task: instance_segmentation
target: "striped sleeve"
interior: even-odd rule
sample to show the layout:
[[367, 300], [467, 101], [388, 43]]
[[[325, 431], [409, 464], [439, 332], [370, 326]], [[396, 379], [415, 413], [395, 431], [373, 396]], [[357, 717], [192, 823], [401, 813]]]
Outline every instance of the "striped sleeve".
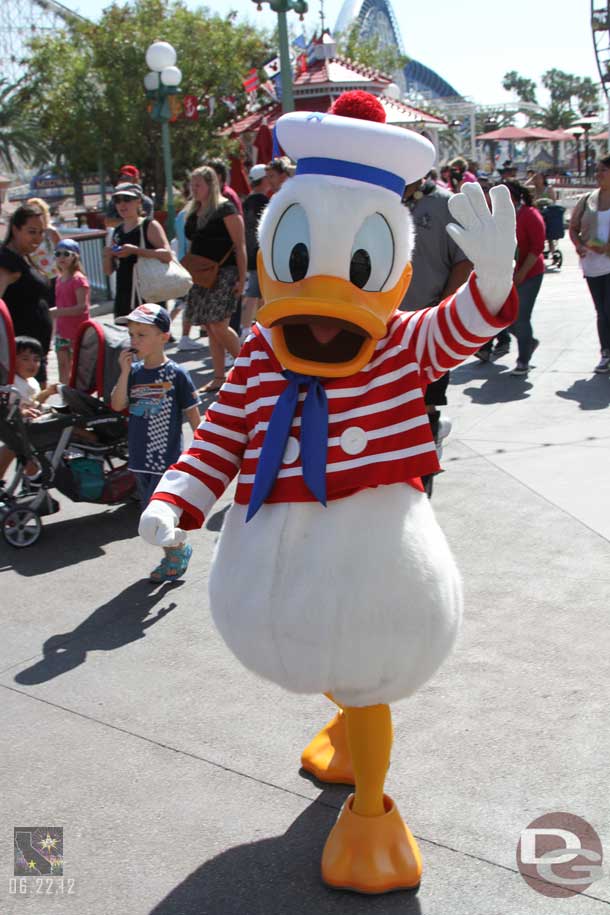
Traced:
[[488, 340], [492, 338], [501, 330], [514, 322], [518, 314], [518, 296], [514, 286], [498, 315], [492, 315], [484, 304], [476, 283], [476, 275], [472, 273], [467, 283], [437, 306], [411, 313], [407, 322], [402, 340], [402, 346], [412, 347], [425, 379], [429, 382], [434, 381], [472, 355]]
[[[189, 449], [182, 454], [177, 463], [171, 466], [163, 476], [152, 498], [156, 500], [166, 501], [182, 510], [180, 525], [182, 529], [187, 530], [201, 527], [212, 506], [223, 493], [239, 469], [248, 439], [245, 408], [246, 376], [241, 365], [236, 364], [219, 393], [217, 401], [210, 406], [195, 433]], [[242, 363], [248, 360], [239, 358], [236, 363]]]

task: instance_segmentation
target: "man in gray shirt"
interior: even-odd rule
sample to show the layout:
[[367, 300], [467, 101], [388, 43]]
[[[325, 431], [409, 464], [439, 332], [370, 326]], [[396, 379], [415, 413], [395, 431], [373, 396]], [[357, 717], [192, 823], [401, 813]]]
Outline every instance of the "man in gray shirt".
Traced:
[[467, 280], [472, 268], [471, 264], [446, 231], [446, 226], [453, 221], [447, 205], [452, 193], [439, 187], [431, 180], [424, 179], [407, 186], [402, 200], [410, 210], [416, 233], [415, 247], [412, 258], [413, 274], [412, 279], [401, 305], [402, 310], [416, 310], [435, 305], [454, 292]]
[[[453, 221], [447, 205], [452, 193], [437, 186], [431, 179], [422, 179], [407, 186], [403, 196], [403, 202], [410, 210], [416, 233], [415, 245], [411, 261], [413, 269], [412, 280], [400, 306], [402, 310], [419, 310], [429, 306], [434, 306], [457, 290], [469, 277], [473, 265], [446, 232], [446, 226]], [[449, 419], [442, 420], [439, 407], [447, 404], [446, 392], [449, 382], [449, 372], [436, 381], [428, 385], [425, 392], [426, 407], [434, 439], [440, 452], [440, 443], [449, 433], [451, 426]], [[432, 486], [432, 477], [423, 480], [427, 493], [431, 496]]]

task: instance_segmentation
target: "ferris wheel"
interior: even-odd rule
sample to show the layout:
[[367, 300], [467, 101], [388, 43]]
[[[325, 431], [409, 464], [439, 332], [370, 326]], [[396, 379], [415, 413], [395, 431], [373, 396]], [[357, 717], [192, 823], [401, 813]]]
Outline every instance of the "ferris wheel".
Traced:
[[600, 79], [606, 98], [608, 98], [610, 87], [610, 0], [591, 0], [591, 24], [593, 40]]
[[74, 12], [56, 0], [0, 0], [0, 73], [7, 82], [15, 84], [23, 74], [24, 62], [28, 55], [28, 41], [35, 37], [55, 33], [63, 29], [67, 23], [75, 20], [85, 21], [83, 17]]

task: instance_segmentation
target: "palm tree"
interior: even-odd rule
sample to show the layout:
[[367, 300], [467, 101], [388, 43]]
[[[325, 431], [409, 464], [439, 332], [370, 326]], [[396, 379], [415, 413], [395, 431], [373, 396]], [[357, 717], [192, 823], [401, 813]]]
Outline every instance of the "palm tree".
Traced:
[[46, 160], [46, 144], [40, 134], [40, 128], [34, 115], [27, 110], [17, 86], [8, 84], [5, 80], [0, 80], [0, 164], [11, 171], [16, 171], [16, 161], [20, 160], [27, 164], [37, 164]]

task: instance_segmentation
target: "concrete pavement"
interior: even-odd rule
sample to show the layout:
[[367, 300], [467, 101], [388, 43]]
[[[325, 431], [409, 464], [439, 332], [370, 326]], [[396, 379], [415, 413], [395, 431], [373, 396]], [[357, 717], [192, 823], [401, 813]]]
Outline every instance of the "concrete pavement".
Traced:
[[[551, 900], [528, 887], [517, 872], [515, 853], [520, 833], [536, 816], [558, 809], [578, 814], [594, 825], [610, 855], [610, 798], [607, 788], [610, 628], [608, 624], [610, 461], [608, 417], [610, 378], [591, 374], [598, 355], [592, 303], [565, 240], [566, 266], [547, 275], [533, 316], [541, 344], [528, 379], [508, 377], [515, 355], [489, 366], [470, 360], [454, 373], [448, 412], [455, 425], [444, 454], [446, 473], [435, 481], [434, 506], [464, 574], [467, 616], [457, 650], [435, 678], [413, 698], [394, 707], [395, 743], [387, 787], [420, 843], [426, 869], [419, 893], [370, 898], [329, 891], [318, 880], [321, 850], [347, 789], [321, 786], [299, 774], [299, 752], [332, 713], [327, 700], [288, 695], [243, 670], [224, 647], [208, 615], [206, 587], [208, 568], [228, 497], [219, 502], [204, 531], [191, 538], [196, 551], [187, 578], [178, 585], [154, 587], [145, 580], [156, 553], [136, 538], [136, 508], [62, 504], [62, 512], [44, 521], [44, 535], [34, 548], [19, 552], [0, 544], [3, 637], [0, 646], [3, 782], [0, 836], [3, 866], [0, 912], [40, 915], [257, 915], [261, 913], [402, 913], [406, 915], [534, 915], [538, 913], [610, 914], [610, 878], [605, 876], [577, 898]], [[34, 824], [64, 826], [65, 876], [74, 879], [73, 894], [11, 894], [13, 827]]]

